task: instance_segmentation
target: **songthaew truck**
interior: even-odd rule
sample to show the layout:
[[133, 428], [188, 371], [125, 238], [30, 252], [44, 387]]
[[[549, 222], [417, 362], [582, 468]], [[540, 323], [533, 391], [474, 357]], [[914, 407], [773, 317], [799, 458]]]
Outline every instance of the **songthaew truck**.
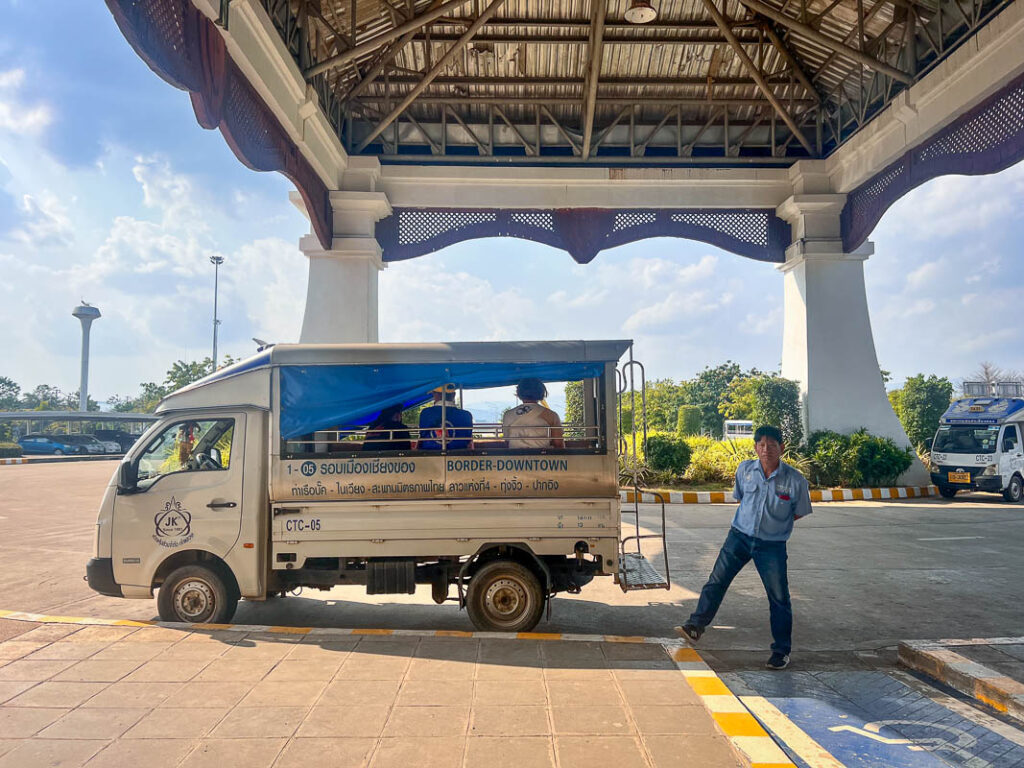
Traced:
[[[304, 588], [362, 585], [368, 594], [413, 593], [419, 584], [430, 585], [434, 601], [457, 600], [479, 630], [526, 632], [536, 625], [553, 594], [577, 593], [597, 576], [611, 576], [624, 589], [669, 588], [663, 506], [660, 533], [641, 526], [639, 505], [632, 503], [632, 526], [624, 537], [619, 492], [619, 455], [636, 450], [637, 434], [620, 435], [616, 427], [622, 400], [643, 416], [643, 369], [626, 341], [425, 344], [276, 345], [171, 394], [157, 408], [158, 419], [127, 453], [107, 488], [98, 515], [94, 556], [87, 565], [87, 582], [97, 593], [128, 598], [156, 598], [163, 621], [220, 623], [230, 621], [241, 598], [256, 602]], [[575, 382], [582, 399], [568, 424], [521, 409], [506, 423], [478, 421], [459, 403], [468, 393], [485, 402], [490, 388], [508, 400], [508, 388], [528, 379], [532, 387]], [[660, 538], [664, 577], [645, 558], [641, 545]]]
[[975, 490], [1002, 493], [1006, 500], [1018, 503], [1024, 500], [1024, 447], [1021, 440], [1024, 429], [1024, 397], [970, 397], [954, 401], [942, 416], [932, 445], [931, 460], [931, 478], [942, 496], [952, 499], [959, 490]]

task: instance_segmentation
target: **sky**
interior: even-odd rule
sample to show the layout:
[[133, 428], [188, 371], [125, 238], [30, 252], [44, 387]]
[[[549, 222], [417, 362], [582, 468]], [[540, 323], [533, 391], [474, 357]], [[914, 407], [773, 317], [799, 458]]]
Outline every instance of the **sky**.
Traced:
[[[92, 328], [90, 392], [97, 400], [136, 393], [143, 381], [160, 381], [174, 360], [208, 357], [212, 345], [213, 255], [220, 256], [220, 352], [240, 357], [256, 351], [251, 337], [283, 342], [299, 339], [308, 271], [297, 243], [309, 224], [288, 201], [289, 182], [280, 175], [255, 173], [240, 165], [218, 132], [202, 130], [195, 121], [187, 95], [160, 80], [128, 47], [103, 3], [57, 2], [66, 12], [54, 12], [54, 4], [0, 0], [5, 22], [0, 31], [0, 372], [28, 390], [45, 383], [71, 392], [78, 389], [80, 330], [70, 311], [84, 298], [103, 312]], [[651, 378], [685, 378], [728, 359], [765, 370], [778, 370], [782, 343], [782, 276], [775, 268], [693, 241], [654, 238], [600, 253], [592, 264], [579, 266], [564, 252], [522, 240], [491, 239], [466, 242], [422, 258], [392, 264], [380, 278], [380, 341], [632, 338]], [[870, 311], [880, 366], [893, 373], [893, 385], [920, 372], [968, 379], [983, 359], [1007, 369], [1024, 370], [1024, 324], [1021, 319], [1024, 266], [1024, 164], [990, 177], [943, 177], [916, 189], [890, 209], [872, 235], [876, 253], [865, 266]]]

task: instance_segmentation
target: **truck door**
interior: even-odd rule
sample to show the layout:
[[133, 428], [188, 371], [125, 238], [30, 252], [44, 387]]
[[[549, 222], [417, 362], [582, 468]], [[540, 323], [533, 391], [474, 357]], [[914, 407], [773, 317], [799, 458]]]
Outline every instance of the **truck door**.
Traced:
[[114, 505], [112, 529], [112, 554], [115, 581], [120, 584], [149, 587], [159, 563], [178, 550], [204, 550], [223, 558], [238, 538], [241, 520], [245, 431], [245, 413], [232, 412], [186, 416], [168, 422], [133, 459], [138, 475], [137, 489], [130, 492], [119, 492]]
[[1024, 474], [1024, 454], [1017, 424], [1005, 425], [1000, 444], [999, 469], [1002, 480], [1003, 489], [1008, 488], [1011, 477], [1016, 473]]

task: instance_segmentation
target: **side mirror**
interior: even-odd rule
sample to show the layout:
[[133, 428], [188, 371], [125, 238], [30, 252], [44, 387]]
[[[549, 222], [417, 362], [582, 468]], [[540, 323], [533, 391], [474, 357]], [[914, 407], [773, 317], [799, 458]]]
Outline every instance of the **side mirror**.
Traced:
[[223, 466], [221, 453], [218, 448], [212, 447], [214, 448], [210, 448], [209, 453], [210, 458], [219, 466]]
[[118, 491], [122, 493], [130, 493], [137, 490], [138, 476], [138, 469], [134, 462], [129, 461], [125, 461], [121, 463], [119, 470]]

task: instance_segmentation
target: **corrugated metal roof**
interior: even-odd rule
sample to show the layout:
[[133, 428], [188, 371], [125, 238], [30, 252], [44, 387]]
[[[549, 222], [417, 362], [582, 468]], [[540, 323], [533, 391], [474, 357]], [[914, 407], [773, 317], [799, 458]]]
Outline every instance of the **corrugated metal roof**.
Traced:
[[[777, 21], [750, 10], [758, 0], [713, 0], [786, 114], [773, 107], [701, 0], [652, 0], [659, 16], [650, 25], [631, 25], [623, 19], [629, 0], [608, 0], [593, 122], [594, 139], [604, 139], [604, 151], [617, 147], [645, 155], [668, 148], [720, 147], [723, 153], [807, 154], [785, 123], [790, 115], [822, 154], [838, 144], [906, 85], [878, 72], [886, 66], [912, 74], [941, 57], [950, 41], [969, 34], [986, 16], [1012, 0], [975, 0], [969, 9], [946, 0], [759, 0], [785, 17]], [[487, 0], [469, 0], [420, 30], [401, 48], [393, 39], [323, 73], [328, 91], [343, 99], [359, 84], [358, 97], [344, 101], [346, 141], [355, 149], [369, 137], [375, 140], [369, 151], [398, 154], [400, 146], [431, 145], [434, 153], [460, 145], [472, 150], [492, 143], [530, 154], [526, 145], [553, 152], [558, 145], [579, 155], [586, 118], [586, 84], [590, 58], [592, 0], [506, 0], [469, 43], [459, 50], [442, 72], [431, 70], [488, 5]], [[310, 62], [323, 62], [382, 35], [442, 4], [445, 0], [310, 0]], [[429, 73], [435, 78], [398, 119], [375, 138], [371, 131]], [[368, 83], [363, 80], [388, 52], [390, 64]], [[793, 60], [813, 83], [813, 94], [802, 83], [788, 60]], [[915, 57], [903, 53], [909, 35], [915, 42]], [[770, 40], [769, 29], [782, 40], [787, 56]], [[302, 0], [289, 0], [295, 15], [302, 15]]]

